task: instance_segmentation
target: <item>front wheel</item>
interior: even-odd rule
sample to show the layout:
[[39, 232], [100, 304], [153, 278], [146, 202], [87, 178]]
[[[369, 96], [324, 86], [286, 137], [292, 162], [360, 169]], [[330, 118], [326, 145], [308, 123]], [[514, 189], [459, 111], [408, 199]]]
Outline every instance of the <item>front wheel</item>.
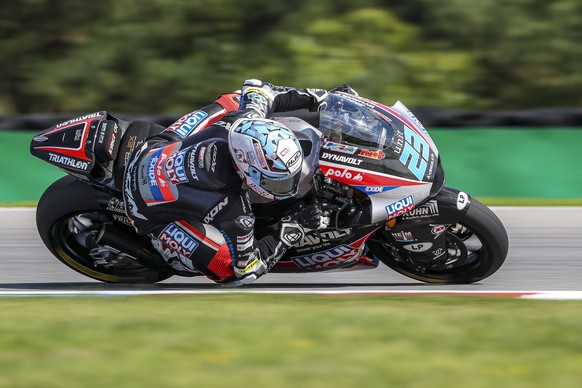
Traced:
[[112, 283], [153, 283], [167, 279], [173, 275], [172, 271], [162, 269], [158, 270], [144, 266], [135, 257], [95, 242], [103, 224], [115, 224], [118, 230], [126, 229], [128, 233], [132, 233], [131, 229], [112, 218], [112, 214], [100, 206], [95, 190], [88, 185], [67, 175], [54, 183], [45, 191], [38, 204], [36, 216], [38, 230], [41, 238], [46, 246], [56, 258], [72, 269], [86, 276], [100, 281]]
[[375, 239], [369, 240], [369, 246], [376, 257], [393, 270], [414, 279], [429, 283], [467, 284], [477, 282], [490, 276], [500, 268], [506, 259], [509, 247], [508, 235], [503, 225], [497, 216], [486, 206], [473, 198], [466, 213], [457, 223], [449, 225], [445, 233], [446, 245], [446, 259], [438, 264], [416, 261], [412, 258], [400, 254], [393, 245], [388, 243], [383, 230], [378, 231]]

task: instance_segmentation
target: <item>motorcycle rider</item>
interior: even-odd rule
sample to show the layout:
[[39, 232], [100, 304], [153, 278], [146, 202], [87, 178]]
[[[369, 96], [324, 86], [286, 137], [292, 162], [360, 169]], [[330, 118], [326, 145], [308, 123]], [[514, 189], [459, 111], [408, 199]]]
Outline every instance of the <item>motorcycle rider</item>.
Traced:
[[[234, 285], [248, 284], [267, 272], [293, 244], [302, 240], [306, 229], [317, 229], [326, 225], [326, 218], [316, 202], [302, 207], [300, 211], [283, 218], [279, 223], [278, 230], [257, 240], [254, 234], [254, 220], [248, 189], [267, 201], [287, 200], [297, 194], [303, 161], [303, 151], [295, 135], [283, 125], [267, 118], [273, 113], [302, 109], [317, 111], [325, 104], [327, 91], [320, 89], [301, 89], [277, 86], [252, 79], [244, 82], [240, 95], [239, 107], [234, 102], [238, 95], [223, 95], [215, 103], [185, 116], [160, 134], [149, 139], [131, 155], [126, 168], [123, 188], [127, 214], [140, 235], [149, 235], [155, 247], [171, 267], [184, 274], [199, 271], [216, 282]], [[213, 123], [201, 130], [208, 121]]]

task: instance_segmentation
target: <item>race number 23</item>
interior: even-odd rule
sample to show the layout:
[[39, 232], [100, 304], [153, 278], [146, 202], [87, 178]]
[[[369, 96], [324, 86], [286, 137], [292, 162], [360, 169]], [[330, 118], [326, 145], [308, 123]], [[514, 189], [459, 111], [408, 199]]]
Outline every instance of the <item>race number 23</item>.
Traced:
[[426, 141], [409, 127], [405, 125], [404, 126], [405, 145], [403, 149], [402, 154], [399, 160], [420, 180], [422, 180], [427, 169], [429, 154], [429, 146]]

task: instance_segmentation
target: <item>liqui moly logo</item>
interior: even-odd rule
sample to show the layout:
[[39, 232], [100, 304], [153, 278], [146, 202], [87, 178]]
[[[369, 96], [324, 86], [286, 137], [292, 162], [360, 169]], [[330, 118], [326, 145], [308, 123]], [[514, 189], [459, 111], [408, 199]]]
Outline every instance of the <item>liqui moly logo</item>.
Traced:
[[410, 195], [395, 202], [385, 207], [387, 215], [388, 220], [399, 216], [414, 209], [415, 205], [413, 197]]
[[183, 256], [189, 258], [199, 245], [199, 243], [195, 240], [185, 231], [174, 224], [170, 224], [162, 231], [158, 238], [162, 243], [165, 248], [169, 248]]
[[206, 112], [200, 110], [191, 113], [181, 118], [168, 129], [168, 131], [172, 131], [174, 132], [183, 138], [187, 137], [204, 119], [208, 116]]
[[303, 256], [292, 257], [292, 260], [300, 267], [313, 270], [324, 269], [329, 269], [343, 266], [357, 259], [359, 255], [359, 247], [354, 248], [348, 245], [343, 244], [325, 251]]
[[188, 182], [184, 167], [185, 155], [187, 150], [183, 150], [169, 158], [166, 162], [165, 169], [166, 169], [166, 173], [172, 184], [176, 185], [182, 183]]

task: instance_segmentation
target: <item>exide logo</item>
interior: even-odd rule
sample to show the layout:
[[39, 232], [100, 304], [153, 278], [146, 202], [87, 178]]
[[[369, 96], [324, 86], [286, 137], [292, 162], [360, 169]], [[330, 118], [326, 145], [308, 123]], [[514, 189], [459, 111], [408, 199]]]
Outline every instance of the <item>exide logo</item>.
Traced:
[[381, 193], [384, 191], [384, 187], [380, 186], [368, 186], [363, 190], [367, 193]]
[[413, 197], [410, 195], [395, 202], [385, 207], [387, 215], [387, 219], [391, 219], [399, 216], [407, 212], [413, 210], [415, 205]]

